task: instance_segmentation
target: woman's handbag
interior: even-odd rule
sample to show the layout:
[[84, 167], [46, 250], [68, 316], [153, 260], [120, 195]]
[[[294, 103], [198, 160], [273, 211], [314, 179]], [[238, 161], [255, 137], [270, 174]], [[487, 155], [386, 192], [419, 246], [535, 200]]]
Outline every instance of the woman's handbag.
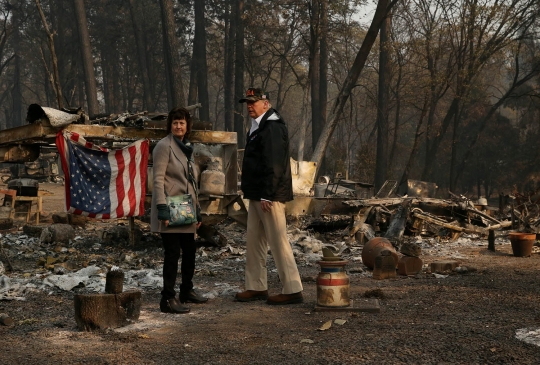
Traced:
[[[193, 200], [191, 194], [182, 194], [184, 195], [166, 196], [166, 201], [169, 208], [170, 214], [169, 226], [175, 226], [190, 225], [198, 222], [197, 215], [197, 211], [193, 205]], [[188, 160], [188, 176], [197, 196], [198, 196], [198, 191], [195, 178], [194, 177], [192, 165], [191, 166], [192, 160]]]
[[169, 226], [175, 226], [190, 225], [197, 222], [197, 216], [196, 211], [193, 205], [193, 200], [191, 194], [183, 194], [185, 195], [167, 196], [166, 201], [170, 211], [170, 215]]

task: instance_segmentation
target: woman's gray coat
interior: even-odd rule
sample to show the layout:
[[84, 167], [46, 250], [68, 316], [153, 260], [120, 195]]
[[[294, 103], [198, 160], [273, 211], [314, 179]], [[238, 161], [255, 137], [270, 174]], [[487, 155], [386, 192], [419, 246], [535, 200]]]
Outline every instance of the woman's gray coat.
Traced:
[[[198, 203], [194, 188], [188, 179], [188, 162], [187, 158], [174, 139], [173, 135], [169, 134], [158, 142], [154, 148], [152, 153], [153, 165], [153, 183], [151, 213], [151, 231], [161, 233], [196, 233], [196, 223], [184, 226], [167, 227], [158, 219], [157, 204], [166, 204], [166, 198], [165, 191], [170, 196], [190, 193], [193, 198], [193, 206], [196, 207]], [[196, 165], [192, 163], [196, 181], [198, 182], [199, 172]]]

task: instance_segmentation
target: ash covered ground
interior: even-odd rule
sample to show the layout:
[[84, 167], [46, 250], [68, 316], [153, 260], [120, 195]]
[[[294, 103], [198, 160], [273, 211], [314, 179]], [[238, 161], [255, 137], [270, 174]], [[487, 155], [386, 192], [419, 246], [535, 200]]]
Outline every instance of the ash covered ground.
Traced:
[[[83, 227], [74, 227], [74, 238], [66, 243], [48, 242], [32, 235], [32, 230], [3, 232], [0, 240], [14, 270], [0, 266], [0, 310], [13, 320], [14, 326], [0, 326], [3, 364], [287, 364], [395, 364], [406, 363], [429, 364], [473, 364], [498, 363], [537, 364], [540, 358], [540, 247], [534, 247], [532, 257], [513, 257], [507, 237], [496, 238], [496, 252], [488, 251], [486, 239], [464, 235], [453, 241], [430, 238], [410, 238], [422, 249], [423, 271], [417, 275], [385, 280], [373, 280], [372, 271], [364, 266], [361, 259], [362, 245], [346, 243], [346, 230], [336, 230], [321, 234], [306, 229], [302, 219], [289, 224], [289, 236], [304, 284], [304, 304], [284, 306], [269, 306], [263, 302], [241, 303], [233, 301], [234, 294], [243, 289], [245, 257], [245, 230], [230, 219], [222, 222], [217, 229], [228, 239], [225, 247], [208, 246], [201, 242], [197, 253], [196, 290], [209, 298], [208, 304], [190, 306], [192, 311], [186, 315], [163, 314], [159, 310], [162, 258], [161, 244], [158, 236], [151, 234], [147, 223], [137, 221], [137, 243], [132, 247], [127, 238], [127, 221], [90, 221]], [[114, 265], [125, 272], [124, 290], [141, 290], [143, 299], [140, 319], [126, 327], [90, 332], [79, 331], [75, 322], [73, 299], [76, 294], [102, 293], [105, 285], [105, 273]], [[317, 298], [316, 284], [322, 247], [330, 248], [348, 261], [351, 296], [357, 303], [367, 297], [378, 298], [380, 305], [380, 313], [314, 311]], [[63, 210], [63, 186], [43, 183], [40, 187], [53, 195], [44, 197], [44, 214], [40, 227], [49, 227], [52, 213]], [[444, 274], [430, 273], [430, 263], [442, 259], [457, 260], [461, 268]], [[273, 260], [268, 256], [269, 292], [278, 294], [280, 286]]]

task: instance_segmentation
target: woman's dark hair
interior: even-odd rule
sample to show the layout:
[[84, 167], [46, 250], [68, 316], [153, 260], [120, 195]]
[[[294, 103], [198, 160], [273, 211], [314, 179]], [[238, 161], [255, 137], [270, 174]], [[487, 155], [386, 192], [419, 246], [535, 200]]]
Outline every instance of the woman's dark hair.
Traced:
[[192, 129], [192, 122], [190, 114], [185, 108], [181, 107], [176, 107], [171, 110], [168, 115], [167, 120], [167, 133], [171, 133], [172, 125], [173, 120], [186, 120], [187, 124], [187, 128], [186, 135], [184, 136], [188, 137]]

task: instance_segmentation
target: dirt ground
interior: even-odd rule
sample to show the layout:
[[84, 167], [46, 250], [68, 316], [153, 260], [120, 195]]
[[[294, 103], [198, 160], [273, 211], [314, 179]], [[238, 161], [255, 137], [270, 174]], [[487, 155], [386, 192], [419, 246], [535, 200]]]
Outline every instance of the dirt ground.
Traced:
[[[466, 244], [445, 248], [446, 242], [441, 242], [439, 249], [425, 250], [421, 257], [425, 264], [441, 259], [457, 259], [468, 271], [439, 278], [426, 271], [413, 277], [400, 277], [388, 280], [374, 280], [364, 266], [345, 251], [343, 256], [351, 261], [348, 266], [352, 300], [360, 301], [369, 293], [375, 293], [380, 302], [380, 313], [347, 312], [340, 313], [314, 311], [317, 298], [315, 279], [319, 271], [318, 264], [297, 258], [304, 286], [304, 304], [272, 307], [263, 302], [235, 303], [232, 294], [213, 298], [203, 305], [191, 305], [191, 313], [184, 315], [161, 314], [159, 310], [159, 288], [149, 289], [142, 288], [143, 302], [139, 322], [120, 329], [81, 333], [77, 328], [74, 317], [73, 296], [85, 289], [33, 291], [23, 300], [0, 301], [0, 313], [7, 313], [16, 322], [13, 327], [0, 326], [1, 364], [325, 364], [540, 364], [540, 341], [535, 345], [516, 339], [516, 333], [537, 331], [540, 327], [540, 250], [536, 247], [533, 256], [526, 258], [512, 256], [509, 241], [497, 240], [496, 252], [487, 251], [487, 241], [479, 239]], [[207, 293], [225, 284], [243, 289], [244, 255], [205, 256], [201, 254], [197, 258], [198, 268], [194, 282], [199, 293]], [[90, 241], [74, 244], [78, 255], [102, 256], [102, 262], [126, 254], [141, 258], [138, 265], [153, 265], [160, 263], [162, 252], [158, 240], [146, 240], [133, 247], [125, 243], [109, 242], [97, 247]], [[44, 210], [49, 213], [63, 210], [63, 186], [43, 183], [40, 187], [54, 195], [44, 197]], [[9, 277], [32, 277], [45, 274], [36, 268], [36, 260], [22, 256], [12, 257], [15, 270]], [[270, 293], [279, 293], [280, 287], [273, 260], [268, 256]], [[242, 250], [244, 232], [230, 221], [222, 226], [238, 234], [231, 246]], [[323, 324], [338, 319], [347, 320], [343, 325], [334, 324], [327, 330], [318, 330]], [[217, 252], [218, 248], [202, 247], [206, 253]], [[53, 253], [53, 248], [45, 245], [40, 250]], [[90, 234], [91, 229], [79, 230], [77, 234]]]

